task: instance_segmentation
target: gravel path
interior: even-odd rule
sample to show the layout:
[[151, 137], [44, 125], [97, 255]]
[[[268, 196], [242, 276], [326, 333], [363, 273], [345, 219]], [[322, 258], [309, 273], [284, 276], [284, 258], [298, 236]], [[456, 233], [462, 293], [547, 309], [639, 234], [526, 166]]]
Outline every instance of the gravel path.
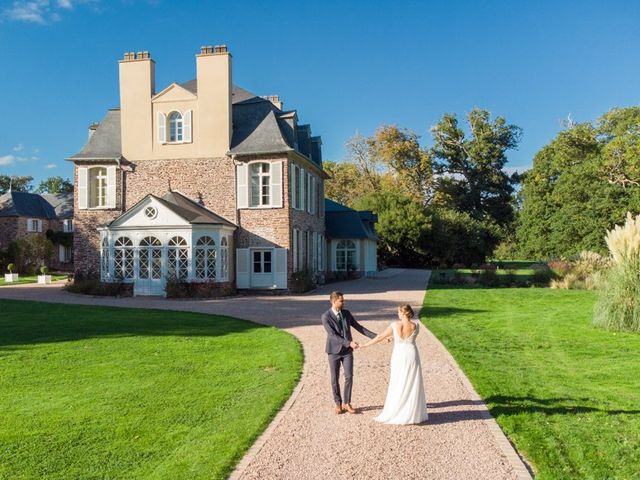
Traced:
[[[363, 412], [358, 415], [334, 415], [327, 358], [324, 352], [325, 334], [319, 319], [322, 312], [329, 308], [328, 293], [335, 288], [344, 292], [346, 306], [370, 331], [379, 332], [395, 317], [396, 305], [409, 302], [417, 312], [422, 303], [429, 271], [407, 270], [389, 273], [383, 278], [365, 279], [324, 286], [308, 295], [245, 297], [199, 301], [139, 297], [118, 299], [75, 295], [62, 291], [59, 285], [27, 285], [0, 287], [0, 297], [66, 303], [193, 311], [228, 315], [280, 327], [296, 336], [304, 346], [305, 362], [303, 378], [289, 401], [231, 475], [231, 479], [414, 479], [527, 479], [531, 476], [449, 353], [425, 327], [416, 341], [422, 358], [429, 413], [428, 423], [418, 426], [397, 426], [381, 425], [372, 420], [380, 411], [385, 400], [392, 344], [383, 344], [355, 353], [353, 404]], [[354, 341], [365, 339], [354, 331]]]

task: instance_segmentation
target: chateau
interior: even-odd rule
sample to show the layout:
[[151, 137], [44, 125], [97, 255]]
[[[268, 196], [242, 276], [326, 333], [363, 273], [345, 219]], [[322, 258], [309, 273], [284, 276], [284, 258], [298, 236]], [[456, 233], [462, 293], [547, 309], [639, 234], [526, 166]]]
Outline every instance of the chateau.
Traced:
[[[182, 84], [174, 83], [157, 92], [155, 84], [155, 63], [148, 52], [126, 53], [119, 63], [120, 108], [109, 110], [100, 123], [89, 126], [89, 140], [80, 152], [67, 159], [74, 163], [75, 177], [74, 209], [74, 263], [76, 273], [98, 273], [105, 282], [131, 282], [136, 295], [163, 295], [167, 278], [197, 282], [213, 282], [239, 289], [287, 289], [294, 272], [308, 267], [320, 282], [328, 271], [353, 270], [365, 273], [376, 272], [376, 237], [373, 226], [377, 218], [369, 212], [357, 212], [332, 203], [325, 212], [324, 181], [328, 178], [322, 167], [321, 138], [311, 135], [311, 126], [299, 124], [296, 110], [285, 110], [278, 96], [260, 97], [232, 84], [232, 57], [225, 46], [206, 47], [196, 57], [196, 79]], [[357, 223], [347, 228], [338, 218]], [[333, 234], [327, 223], [336, 224]]]

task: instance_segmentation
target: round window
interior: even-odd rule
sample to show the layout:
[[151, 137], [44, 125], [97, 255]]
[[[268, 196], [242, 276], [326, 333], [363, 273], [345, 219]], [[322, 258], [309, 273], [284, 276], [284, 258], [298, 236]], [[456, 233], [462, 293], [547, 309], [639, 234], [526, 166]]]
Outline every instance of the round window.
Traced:
[[152, 219], [156, 217], [157, 215], [157, 210], [156, 208], [152, 206], [148, 206], [145, 210], [145, 216], [150, 219]]

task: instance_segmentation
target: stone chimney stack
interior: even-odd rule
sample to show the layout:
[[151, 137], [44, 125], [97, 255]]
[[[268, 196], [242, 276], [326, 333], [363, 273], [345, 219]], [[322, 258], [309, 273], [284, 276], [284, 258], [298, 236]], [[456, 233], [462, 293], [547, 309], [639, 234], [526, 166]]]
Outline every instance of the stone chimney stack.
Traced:
[[198, 109], [199, 109], [197, 123], [194, 119], [194, 127], [198, 130], [193, 134], [198, 136], [198, 140], [201, 144], [199, 150], [209, 152], [211, 156], [221, 157], [226, 155], [230, 148], [232, 136], [232, 74], [231, 55], [225, 45], [203, 46], [196, 58]]
[[125, 52], [123, 59], [119, 61], [121, 125], [122, 152], [125, 157], [132, 160], [148, 157], [152, 149], [152, 141], [154, 137], [152, 130], [152, 108], [151, 99], [155, 92], [155, 63], [151, 58], [148, 51], [135, 52]]
[[93, 122], [88, 128], [88, 140], [90, 140], [92, 136], [95, 132], [99, 126], [100, 124], [96, 122]]
[[274, 106], [280, 110], [284, 109], [283, 108], [283, 103], [279, 97], [278, 95], [269, 95], [271, 96], [267, 96], [261, 97], [271, 102]]

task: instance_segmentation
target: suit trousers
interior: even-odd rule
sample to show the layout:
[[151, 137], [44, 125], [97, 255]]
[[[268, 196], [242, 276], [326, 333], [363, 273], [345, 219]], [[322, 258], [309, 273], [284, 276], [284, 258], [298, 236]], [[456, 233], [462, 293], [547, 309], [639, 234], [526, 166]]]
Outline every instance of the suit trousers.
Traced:
[[[348, 353], [342, 354], [328, 354], [331, 377], [331, 383], [335, 404], [339, 405], [343, 403], [347, 404], [351, 404], [351, 399], [353, 372], [353, 352], [349, 351]], [[344, 375], [345, 379], [344, 386], [344, 397], [341, 396], [339, 383], [340, 365], [342, 364], [344, 368]]]

